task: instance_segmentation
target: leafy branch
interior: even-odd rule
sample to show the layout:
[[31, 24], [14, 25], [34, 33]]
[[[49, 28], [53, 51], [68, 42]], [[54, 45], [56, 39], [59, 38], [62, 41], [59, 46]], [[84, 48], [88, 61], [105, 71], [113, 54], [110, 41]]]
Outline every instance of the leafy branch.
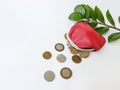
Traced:
[[[79, 4], [81, 5], [77, 5], [74, 9], [74, 12], [71, 13], [68, 18], [73, 21], [77, 22], [81, 21], [85, 21], [89, 23], [98, 33], [103, 34], [107, 33], [108, 32], [110, 28], [120, 31], [120, 28], [116, 27], [115, 22], [109, 10], [106, 11], [106, 17], [109, 23], [110, 24], [105, 23], [105, 18], [101, 10], [96, 5], [95, 8], [93, 8], [88, 5], [84, 4]], [[113, 33], [108, 36], [108, 42], [110, 42], [120, 39], [120, 32], [115, 32], [117, 33]], [[118, 18], [118, 22], [120, 23], [120, 15]], [[102, 26], [97, 26], [100, 25]]]
[[95, 23], [103, 25], [107, 27], [112, 28], [116, 30], [120, 31], [120, 28], [118, 28], [114, 26], [109, 25], [105, 23], [103, 23], [93, 20], [88, 20], [94, 22], [95, 22]]

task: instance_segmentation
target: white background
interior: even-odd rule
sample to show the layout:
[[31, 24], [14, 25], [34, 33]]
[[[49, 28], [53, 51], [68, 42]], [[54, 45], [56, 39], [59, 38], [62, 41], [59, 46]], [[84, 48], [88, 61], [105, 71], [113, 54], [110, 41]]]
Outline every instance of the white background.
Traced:
[[[109, 44], [107, 42], [105, 45], [100, 51], [91, 53], [90, 57], [87, 59], [83, 59], [82, 63], [76, 64], [72, 62], [71, 57], [72, 56], [66, 46], [66, 41], [64, 38], [64, 33], [69, 31], [69, 30], [74, 23], [68, 19], [69, 14], [72, 12], [74, 7], [79, 4], [84, 3], [94, 7], [96, 5], [101, 8], [104, 14], [107, 9], [109, 9], [113, 16], [117, 25], [120, 26], [118, 23], [117, 18], [120, 14], [119, 5], [120, 4], [119, 0], [110, 0], [112, 1], [104, 0], [83, 0], [85, 1], [79, 0], [0, 0], [0, 90], [68, 90], [120, 90], [120, 53], [119, 55], [120, 49], [120, 40]], [[56, 61], [56, 56], [60, 53], [54, 50], [54, 45], [59, 42], [63, 43], [65, 46], [65, 50], [61, 53], [67, 55], [67, 61], [62, 64]], [[65, 80], [60, 76], [59, 72], [61, 68], [66, 66], [72, 69], [73, 75], [70, 80]], [[46, 82], [43, 77], [44, 71], [51, 70], [55, 72], [56, 76], [55, 80], [52, 82]], [[50, 61], [45, 61], [42, 57], [42, 53], [47, 50], [51, 51], [53, 56]], [[106, 39], [110, 33], [116, 31], [112, 29], [105, 35]]]

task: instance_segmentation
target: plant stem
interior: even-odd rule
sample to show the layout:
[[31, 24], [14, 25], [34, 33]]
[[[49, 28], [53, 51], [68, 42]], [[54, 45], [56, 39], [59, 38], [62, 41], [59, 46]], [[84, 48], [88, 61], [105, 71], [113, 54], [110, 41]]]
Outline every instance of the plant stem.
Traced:
[[116, 30], [120, 31], [120, 28], [118, 28], [114, 26], [109, 25], [105, 23], [103, 23], [93, 20], [90, 19], [89, 21], [91, 21], [102, 25], [106, 26], [110, 28], [112, 28]]

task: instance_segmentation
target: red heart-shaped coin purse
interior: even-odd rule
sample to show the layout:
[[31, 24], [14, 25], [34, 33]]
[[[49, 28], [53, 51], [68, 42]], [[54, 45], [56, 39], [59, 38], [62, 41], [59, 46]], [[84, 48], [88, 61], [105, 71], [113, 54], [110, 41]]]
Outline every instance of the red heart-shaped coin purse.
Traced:
[[71, 45], [77, 49], [81, 50], [96, 51], [102, 48], [106, 41], [104, 37], [94, 30], [94, 28], [90, 26], [87, 22], [77, 22], [76, 24], [75, 22], [75, 26], [74, 24], [67, 35], [68, 39], [69, 42], [70, 40]]

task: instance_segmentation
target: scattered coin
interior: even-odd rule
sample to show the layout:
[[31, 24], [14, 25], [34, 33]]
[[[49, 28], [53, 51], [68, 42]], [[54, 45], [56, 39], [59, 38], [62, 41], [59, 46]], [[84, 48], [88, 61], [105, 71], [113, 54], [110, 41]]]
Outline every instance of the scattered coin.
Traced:
[[58, 54], [60, 55], [57, 55], [56, 59], [61, 63], [64, 63], [66, 60], [66, 56], [62, 54]]
[[46, 59], [50, 59], [52, 56], [51, 52], [47, 51], [46, 50], [43, 54], [43, 58]]
[[64, 37], [67, 41], [67, 33], [66, 34], [65, 32]]
[[58, 51], [63, 51], [64, 49], [64, 45], [62, 43], [58, 43], [55, 45], [55, 49]]
[[73, 55], [72, 58], [73, 62], [78, 63], [80, 63], [82, 60], [80, 56], [78, 55]]
[[73, 47], [70, 47], [70, 52], [73, 54], [78, 54], [78, 50]]
[[87, 58], [89, 56], [90, 52], [86, 51], [80, 51], [79, 53], [80, 57], [85, 58]]
[[67, 47], [70, 49], [71, 46], [69, 41], [67, 41]]
[[62, 68], [60, 72], [61, 76], [65, 79], [67, 79], [71, 78], [72, 74], [72, 72], [70, 68], [66, 67], [65, 67], [63, 68]]
[[53, 81], [55, 79], [55, 75], [53, 71], [46, 71], [44, 74], [44, 79], [49, 82]]

